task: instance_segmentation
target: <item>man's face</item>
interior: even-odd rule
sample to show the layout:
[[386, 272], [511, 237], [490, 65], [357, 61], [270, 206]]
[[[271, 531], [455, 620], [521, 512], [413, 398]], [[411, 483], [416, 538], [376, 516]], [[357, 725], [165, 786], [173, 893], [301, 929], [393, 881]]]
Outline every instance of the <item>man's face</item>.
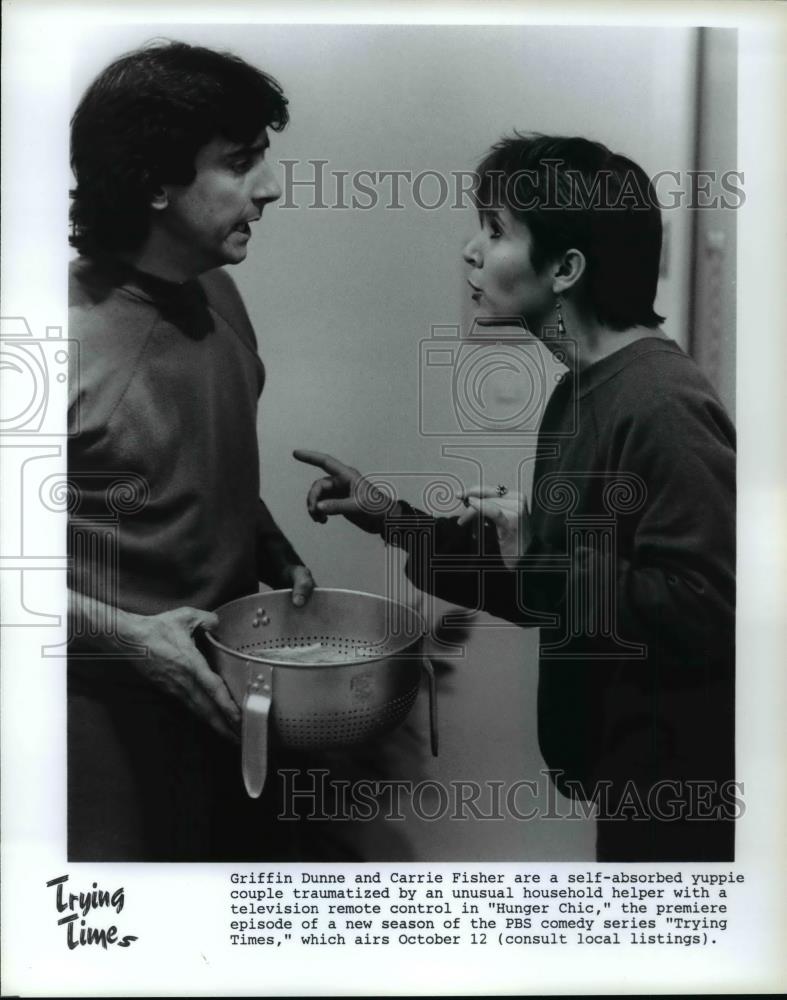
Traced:
[[531, 262], [532, 237], [526, 224], [515, 218], [506, 207], [496, 211], [482, 213], [480, 230], [464, 248], [463, 256], [469, 267], [468, 280], [477, 318], [481, 323], [485, 319], [523, 319], [528, 329], [538, 337], [541, 333], [541, 327], [554, 308], [556, 296], [552, 290], [552, 276], [548, 267], [537, 273]]
[[265, 205], [281, 197], [281, 188], [265, 156], [269, 144], [267, 131], [263, 130], [250, 145], [245, 145], [220, 137], [214, 138], [198, 152], [195, 161], [196, 176], [189, 185], [164, 185], [167, 205], [153, 212], [153, 222], [173, 263], [185, 274], [196, 275], [225, 264], [237, 264], [245, 259], [251, 234], [251, 225], [260, 219]]

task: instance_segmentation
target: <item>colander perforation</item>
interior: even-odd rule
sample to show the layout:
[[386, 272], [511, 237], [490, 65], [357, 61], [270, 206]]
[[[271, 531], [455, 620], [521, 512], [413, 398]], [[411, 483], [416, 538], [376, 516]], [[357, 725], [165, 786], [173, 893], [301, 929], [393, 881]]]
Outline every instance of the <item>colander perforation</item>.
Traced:
[[295, 636], [278, 635], [267, 639], [259, 639], [255, 637], [255, 641], [241, 644], [229, 643], [230, 646], [240, 652], [252, 655], [260, 655], [267, 649], [277, 649], [287, 646], [294, 648], [310, 647], [318, 644], [326, 648], [346, 653], [351, 660], [356, 653], [361, 653], [360, 658], [369, 659], [389, 655], [389, 641], [357, 636], [337, 636], [310, 634]]
[[339, 712], [317, 712], [303, 713], [297, 716], [275, 716], [275, 727], [279, 737], [301, 746], [323, 744], [337, 744], [362, 740], [385, 729], [391, 728], [400, 722], [409, 711], [417, 695], [417, 687], [373, 710], [365, 709], [346, 710]]

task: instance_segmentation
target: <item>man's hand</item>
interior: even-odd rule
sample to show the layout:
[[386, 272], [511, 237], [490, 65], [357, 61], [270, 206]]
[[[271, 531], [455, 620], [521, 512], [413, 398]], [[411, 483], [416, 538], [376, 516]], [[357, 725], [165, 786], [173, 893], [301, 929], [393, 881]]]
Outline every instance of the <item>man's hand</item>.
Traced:
[[143, 676], [162, 691], [175, 697], [222, 736], [237, 742], [241, 719], [241, 713], [223, 681], [210, 667], [197, 648], [193, 636], [198, 627], [216, 627], [219, 618], [213, 613], [187, 607], [182, 607], [153, 616], [124, 615], [125, 630], [130, 640], [148, 648], [148, 658], [135, 660], [135, 665]]
[[395, 501], [371, 484], [359, 471], [324, 453], [298, 449], [292, 455], [299, 461], [318, 467], [328, 474], [313, 483], [307, 495], [307, 509], [313, 520], [319, 523], [325, 523], [329, 516], [340, 514], [357, 527], [369, 533], [378, 534], [383, 530], [386, 516], [395, 505]]
[[292, 588], [292, 601], [295, 606], [302, 607], [308, 600], [315, 587], [315, 581], [309, 569], [300, 563], [285, 568], [284, 572], [285, 586]]
[[458, 524], [462, 525], [479, 516], [491, 520], [495, 525], [498, 543], [503, 560], [509, 569], [515, 569], [520, 558], [527, 549], [531, 541], [530, 519], [526, 498], [517, 492], [508, 493], [501, 498], [496, 488], [478, 488], [467, 491], [461, 498], [468, 509], [459, 516]]

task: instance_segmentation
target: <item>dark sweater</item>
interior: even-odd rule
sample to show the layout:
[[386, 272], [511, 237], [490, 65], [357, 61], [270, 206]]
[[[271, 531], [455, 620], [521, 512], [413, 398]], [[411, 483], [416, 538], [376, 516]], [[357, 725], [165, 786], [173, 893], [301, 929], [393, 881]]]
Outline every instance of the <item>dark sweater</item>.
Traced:
[[[735, 431], [711, 387], [690, 358], [672, 341], [650, 338], [631, 344], [559, 385], [548, 403], [539, 432], [532, 505], [533, 542], [516, 572], [505, 570], [489, 533], [458, 527], [455, 519], [415, 518], [419, 529], [433, 534], [430, 558], [416, 558], [416, 531], [406, 532], [402, 544], [411, 551], [407, 572], [420, 587], [456, 603], [481, 608], [519, 625], [541, 625], [538, 725], [541, 750], [560, 790], [579, 799], [591, 799], [606, 785], [611, 791], [600, 813], [612, 823], [627, 795], [643, 801], [649, 814], [664, 782], [680, 782], [681, 810], [695, 812], [696, 782], [712, 785], [713, 820], [720, 818], [734, 773]], [[610, 853], [625, 860], [627, 837], [639, 859], [729, 856], [732, 827], [640, 824], [633, 837], [631, 823], [602, 829], [617, 842]]]

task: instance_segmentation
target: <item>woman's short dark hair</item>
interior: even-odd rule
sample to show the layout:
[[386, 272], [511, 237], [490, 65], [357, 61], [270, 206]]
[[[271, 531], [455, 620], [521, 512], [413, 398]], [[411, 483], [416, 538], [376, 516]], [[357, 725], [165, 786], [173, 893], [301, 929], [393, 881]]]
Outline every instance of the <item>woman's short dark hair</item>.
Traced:
[[505, 206], [528, 227], [532, 237], [531, 261], [537, 272], [571, 248], [580, 250], [586, 258], [587, 267], [583, 287], [597, 320], [619, 331], [638, 324], [654, 328], [665, 320], [653, 310], [659, 274], [662, 238], [660, 210], [653, 185], [641, 167], [626, 157], [612, 152], [602, 144], [579, 137], [560, 137], [518, 133], [495, 144], [479, 166], [475, 194], [476, 204], [481, 214]]
[[278, 82], [236, 56], [178, 42], [158, 41], [118, 58], [97, 77], [83, 97], [71, 121], [71, 164], [77, 183], [72, 193], [70, 243], [84, 254], [93, 255], [132, 250], [140, 246], [148, 234], [151, 198], [163, 183], [188, 184], [195, 178], [195, 157], [200, 148], [219, 135], [234, 142], [249, 143], [266, 127], [280, 132], [288, 122], [287, 101]]

